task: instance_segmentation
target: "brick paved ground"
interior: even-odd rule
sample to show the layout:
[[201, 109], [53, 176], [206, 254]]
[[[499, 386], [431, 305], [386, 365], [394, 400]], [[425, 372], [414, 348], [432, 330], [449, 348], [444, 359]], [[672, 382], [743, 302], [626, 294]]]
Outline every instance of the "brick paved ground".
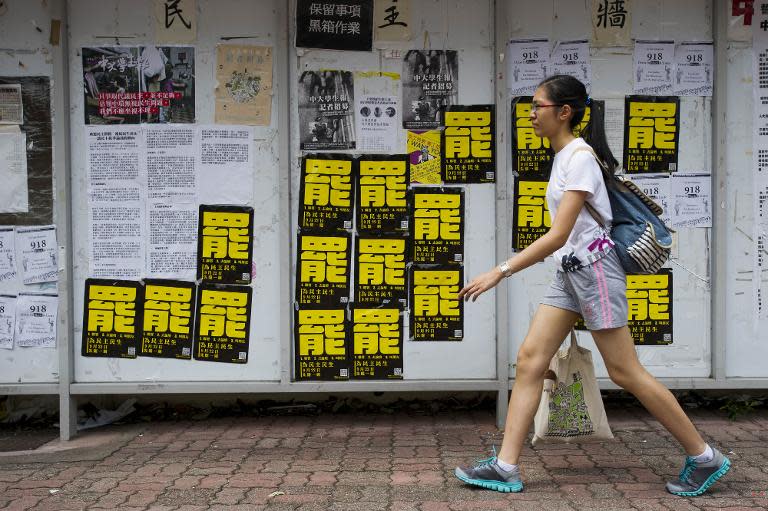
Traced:
[[[734, 423], [712, 411], [696, 411], [691, 415], [709, 442], [722, 448], [734, 462], [734, 468], [706, 496], [688, 500], [665, 493], [664, 480], [679, 471], [683, 454], [668, 434], [639, 409], [608, 409], [608, 415], [617, 438], [615, 442], [584, 446], [544, 446], [525, 449], [522, 461], [525, 490], [518, 494], [502, 494], [465, 486], [451, 475], [455, 465], [479, 458], [501, 439], [489, 410], [430, 416], [386, 415], [323, 415], [316, 417], [275, 417], [215, 419], [201, 422], [157, 423], [135, 426], [130, 440], [98, 456], [86, 453], [70, 462], [9, 463], [0, 459], [0, 509], [66, 510], [71, 509], [171, 510], [237, 509], [252, 510], [386, 510], [390, 511], [485, 510], [623, 510], [768, 509], [768, 412], [762, 410]], [[270, 497], [277, 490], [285, 493]]]

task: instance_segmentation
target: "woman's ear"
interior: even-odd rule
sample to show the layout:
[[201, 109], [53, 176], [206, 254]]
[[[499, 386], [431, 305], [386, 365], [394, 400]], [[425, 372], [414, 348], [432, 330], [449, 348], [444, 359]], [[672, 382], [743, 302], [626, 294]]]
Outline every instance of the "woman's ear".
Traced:
[[564, 121], [569, 120], [573, 113], [573, 110], [570, 105], [566, 104], [561, 107], [559, 115], [559, 118]]

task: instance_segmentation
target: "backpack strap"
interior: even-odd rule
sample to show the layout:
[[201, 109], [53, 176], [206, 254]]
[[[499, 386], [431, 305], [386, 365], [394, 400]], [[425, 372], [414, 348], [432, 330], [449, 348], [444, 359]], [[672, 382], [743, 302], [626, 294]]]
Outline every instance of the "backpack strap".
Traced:
[[[607, 167], [596, 154], [590, 146], [582, 146], [575, 149], [571, 155], [568, 162], [568, 164], [576, 152], [587, 152], [591, 153], [600, 167], [604, 175], [604, 179], [609, 173]], [[585, 200], [584, 205], [587, 210], [600, 227], [607, 231], [606, 225], [599, 213]]]

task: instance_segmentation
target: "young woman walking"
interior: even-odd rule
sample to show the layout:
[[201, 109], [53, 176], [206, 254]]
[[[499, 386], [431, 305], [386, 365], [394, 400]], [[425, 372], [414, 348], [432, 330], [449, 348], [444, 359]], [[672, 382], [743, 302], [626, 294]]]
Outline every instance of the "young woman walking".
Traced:
[[523, 489], [518, 463], [521, 450], [540, 400], [544, 375], [552, 358], [579, 316], [583, 317], [603, 358], [612, 381], [635, 396], [645, 407], [681, 444], [687, 455], [684, 466], [676, 481], [667, 482], [668, 492], [683, 496], [700, 495], [729, 470], [730, 461], [717, 450], [705, 443], [670, 391], [655, 379], [639, 362], [627, 323], [626, 277], [607, 230], [602, 228], [585, 207], [587, 201], [609, 227], [612, 221], [612, 213], [603, 176], [595, 155], [613, 172], [618, 165], [607, 144], [601, 115], [594, 111], [580, 139], [573, 135], [573, 130], [582, 120], [590, 100], [582, 83], [571, 76], [556, 75], [545, 79], [535, 91], [530, 116], [536, 135], [548, 138], [555, 153], [546, 198], [553, 225], [548, 232], [514, 257], [485, 273], [478, 275], [459, 292], [460, 299], [475, 300], [502, 280], [553, 254], [557, 269], [552, 282], [531, 322], [527, 335], [517, 354], [516, 375], [511, 395], [501, 450], [490, 458], [471, 466], [456, 468], [455, 475], [466, 483], [502, 492], [517, 492]]

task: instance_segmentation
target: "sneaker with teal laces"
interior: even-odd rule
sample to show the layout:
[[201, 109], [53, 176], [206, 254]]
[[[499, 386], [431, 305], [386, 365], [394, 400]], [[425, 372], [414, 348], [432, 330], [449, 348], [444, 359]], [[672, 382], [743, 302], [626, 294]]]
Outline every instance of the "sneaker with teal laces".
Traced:
[[678, 480], [667, 482], [666, 489], [671, 493], [680, 496], [698, 496], [702, 494], [714, 484], [719, 479], [729, 471], [731, 464], [730, 460], [717, 450], [713, 448], [713, 459], [708, 462], [697, 463], [694, 457], [687, 457], [685, 464], [679, 475]]
[[501, 492], [520, 492], [523, 488], [519, 468], [516, 468], [510, 471], [506, 471], [497, 464], [497, 459], [495, 447], [490, 458], [478, 460], [474, 466], [457, 467], [455, 470], [455, 476], [465, 483]]

